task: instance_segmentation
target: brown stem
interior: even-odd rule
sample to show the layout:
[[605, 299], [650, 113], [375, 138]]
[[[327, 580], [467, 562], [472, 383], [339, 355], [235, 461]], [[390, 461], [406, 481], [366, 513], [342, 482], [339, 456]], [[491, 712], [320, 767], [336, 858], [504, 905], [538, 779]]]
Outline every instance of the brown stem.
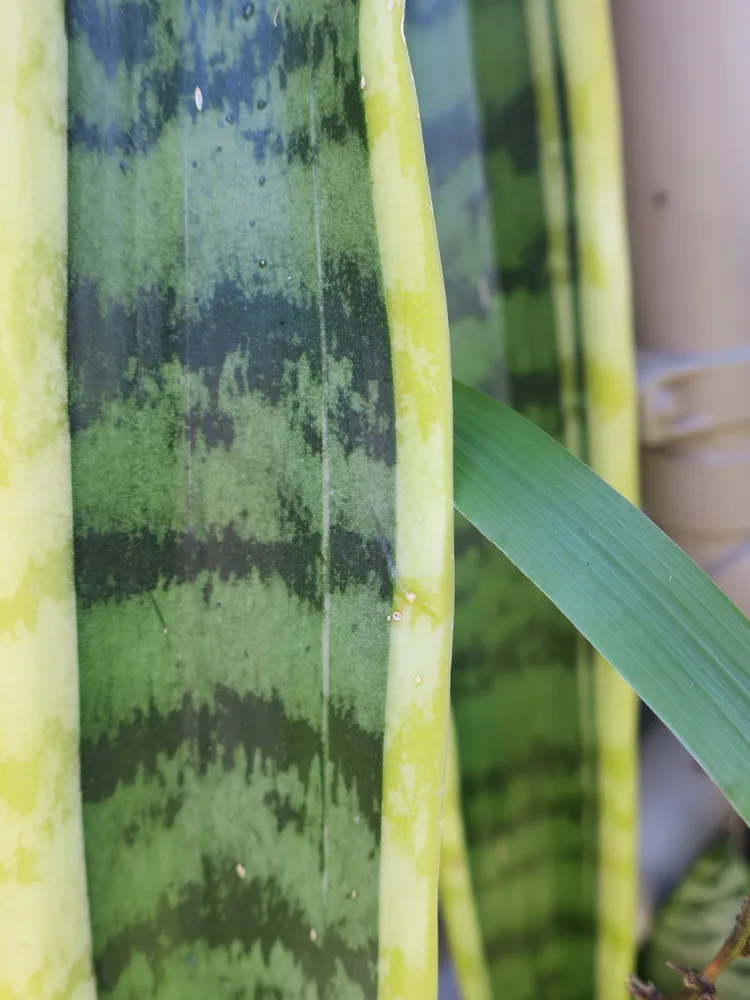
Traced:
[[[717, 996], [715, 981], [719, 974], [737, 959], [750, 956], [750, 893], [745, 898], [732, 930], [712, 960], [701, 970], [680, 966], [669, 962], [668, 966], [676, 971], [682, 976], [685, 989], [665, 1000], [716, 1000]], [[632, 975], [626, 984], [630, 995], [638, 1000], [664, 1000], [659, 990], [651, 983], [647, 983]]]

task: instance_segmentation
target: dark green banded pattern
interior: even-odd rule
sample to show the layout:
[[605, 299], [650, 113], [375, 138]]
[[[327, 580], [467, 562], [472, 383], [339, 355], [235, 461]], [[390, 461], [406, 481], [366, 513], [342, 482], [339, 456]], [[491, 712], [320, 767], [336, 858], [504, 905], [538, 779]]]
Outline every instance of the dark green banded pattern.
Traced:
[[[722, 843], [711, 848], [695, 862], [657, 915], [643, 961], [644, 974], [666, 992], [675, 992], [682, 987], [679, 977], [665, 966], [668, 961], [690, 967], [703, 967], [713, 958], [732, 929], [745, 897], [750, 890], [750, 870], [747, 862], [732, 846]], [[717, 981], [719, 994], [723, 1000], [745, 1000], [750, 990], [750, 959], [740, 959], [723, 972]]]
[[360, 77], [357, 2], [200, 0], [69, 0], [67, 11], [70, 62], [69, 343], [76, 567], [82, 702], [82, 771], [88, 876], [99, 996], [117, 999], [371, 1000], [377, 996], [379, 850], [384, 719], [395, 545], [395, 421], [390, 343], [374, 218]]
[[[466, 521], [456, 518], [456, 610], [451, 693], [456, 725], [465, 833], [477, 912], [494, 996], [526, 1000], [588, 1000], [594, 993], [596, 918], [596, 818], [591, 651], [553, 605]], [[559, 440], [584, 442], [585, 422], [581, 350], [576, 348], [573, 397], [564, 382], [556, 283], [565, 282], [571, 305], [570, 325], [580, 342], [575, 273], [576, 234], [568, 201], [568, 273], [562, 277], [551, 269], [549, 227], [533, 66], [535, 45], [525, 0], [411, 0], [407, 8], [407, 34], [420, 104], [450, 315], [454, 376], [509, 403]], [[564, 88], [558, 92], [561, 139], [567, 144]], [[557, 61], [553, 8], [546, 6], [551, 42]], [[572, 179], [562, 178], [570, 199]]]

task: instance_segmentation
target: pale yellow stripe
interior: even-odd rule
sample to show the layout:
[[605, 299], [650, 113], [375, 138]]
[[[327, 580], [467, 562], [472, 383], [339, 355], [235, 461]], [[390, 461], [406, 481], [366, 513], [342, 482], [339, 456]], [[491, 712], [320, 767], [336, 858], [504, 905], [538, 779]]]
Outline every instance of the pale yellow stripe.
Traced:
[[[573, 152], [580, 261], [582, 315], [588, 400], [588, 457], [592, 468], [632, 502], [638, 502], [636, 390], [628, 257], [621, 158], [619, 107], [607, 0], [556, 0], [573, 134]], [[596, 667], [596, 711], [601, 762], [599, 770], [600, 817], [601, 821], [599, 889], [601, 942], [598, 951], [597, 1000], [623, 1000], [625, 979], [634, 968], [636, 915], [636, 698], [626, 684], [600, 657]]]
[[483, 947], [467, 854], [461, 805], [459, 759], [454, 723], [451, 717], [451, 729], [447, 756], [439, 883], [442, 911], [450, 947], [450, 952], [462, 996], [469, 1000], [492, 1000], [492, 992]]
[[388, 688], [384, 770], [380, 915], [379, 1000], [434, 1000], [437, 987], [437, 888], [443, 777], [448, 722], [449, 680], [453, 600], [452, 419], [448, 320], [415, 93], [403, 33], [403, 0], [362, 0], [360, 8], [360, 42], [374, 203], [392, 345], [397, 432], [397, 495], [396, 588]]
[[27, 0], [0, 4], [0, 456], [0, 1000], [94, 1000], [84, 869], [78, 762], [78, 703], [74, 597], [71, 567], [71, 510], [69, 445], [65, 407], [64, 327], [66, 211], [66, 53], [62, 0]]

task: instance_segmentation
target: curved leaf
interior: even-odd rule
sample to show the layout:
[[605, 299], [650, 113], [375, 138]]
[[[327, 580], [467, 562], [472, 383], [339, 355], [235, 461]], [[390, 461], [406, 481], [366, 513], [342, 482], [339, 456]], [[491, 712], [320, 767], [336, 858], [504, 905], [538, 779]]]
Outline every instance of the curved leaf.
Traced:
[[750, 724], [750, 623], [719, 589], [666, 535], [586, 466], [525, 419], [499, 403], [459, 383], [454, 383], [455, 505], [551, 599], [669, 727], [724, 792], [746, 821], [750, 819], [750, 788], [746, 776], [747, 735]]
[[0, 321], [0, 996], [5, 1000], [92, 1000], [94, 994], [84, 867], [78, 759], [78, 687], [72, 559], [71, 495], [64, 353], [66, 156], [65, 133], [66, 61], [62, 4], [55, 0], [0, 5]]
[[101, 995], [122, 998], [258, 996], [425, 999], [434, 995], [438, 824], [446, 727], [451, 599], [451, 436], [447, 323], [415, 104], [400, 27], [401, 3], [295, 3], [77, 0], [70, 5], [70, 366], [86, 841], [95, 952]]
[[440, 900], [449, 935], [451, 956], [462, 995], [470, 1000], [491, 1000], [492, 989], [475, 902], [462, 815], [459, 762], [454, 722], [452, 718], [446, 765], [440, 867]]

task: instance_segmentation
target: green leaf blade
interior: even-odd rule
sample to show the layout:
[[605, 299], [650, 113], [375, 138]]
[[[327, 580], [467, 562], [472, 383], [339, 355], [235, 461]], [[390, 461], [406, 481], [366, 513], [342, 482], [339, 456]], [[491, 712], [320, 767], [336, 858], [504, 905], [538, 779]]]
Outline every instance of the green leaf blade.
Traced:
[[[68, 334], [85, 844], [96, 970], [100, 997], [200, 998], [239, 995], [380, 1000], [434, 996], [440, 791], [446, 732], [452, 587], [451, 405], [447, 320], [414, 99], [399, 19], [382, 4], [303, 0], [290, 4], [75, 0], [67, 17], [70, 73]], [[419, 795], [403, 808], [398, 769], [407, 768]], [[417, 234], [400, 258], [400, 224]], [[434, 492], [426, 499], [420, 487], [427, 468]]]
[[454, 383], [455, 502], [458, 510], [481, 530], [550, 598], [673, 731], [746, 819], [750, 818], [750, 788], [747, 781], [747, 749], [750, 732], [750, 623], [709, 578], [652, 522], [579, 461], [519, 415], [460, 383]]

